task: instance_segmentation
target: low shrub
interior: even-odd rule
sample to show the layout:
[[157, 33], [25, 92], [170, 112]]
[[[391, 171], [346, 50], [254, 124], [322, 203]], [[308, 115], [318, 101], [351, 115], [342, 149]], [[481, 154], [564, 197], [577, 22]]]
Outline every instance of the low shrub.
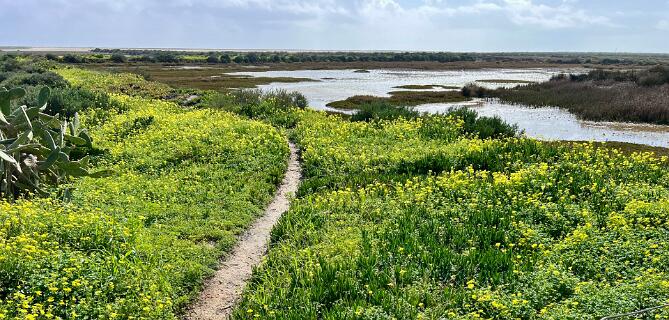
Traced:
[[490, 96], [489, 89], [479, 86], [475, 84], [467, 84], [461, 89], [461, 93], [464, 97], [475, 98], [484, 98]]
[[127, 62], [127, 58], [125, 55], [121, 54], [112, 54], [109, 60], [115, 63], [123, 63]]
[[458, 107], [449, 109], [447, 115], [453, 116], [463, 120], [463, 128], [464, 132], [482, 139], [493, 138], [504, 138], [517, 136], [519, 132], [517, 125], [511, 125], [505, 122], [500, 118], [496, 116], [492, 117], [479, 117], [477, 112], [466, 107]]
[[223, 93], [207, 96], [201, 104], [201, 106], [226, 110], [252, 119], [267, 121], [280, 127], [291, 128], [295, 126], [298, 120], [294, 111], [305, 109], [308, 105], [307, 99], [300, 93], [281, 90], [266, 92], [256, 89], [240, 90], [225, 94]]

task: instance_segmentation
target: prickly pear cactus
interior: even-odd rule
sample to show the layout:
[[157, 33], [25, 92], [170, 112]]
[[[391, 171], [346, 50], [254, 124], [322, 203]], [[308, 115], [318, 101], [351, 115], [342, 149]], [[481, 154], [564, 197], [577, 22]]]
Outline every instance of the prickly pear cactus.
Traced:
[[69, 156], [70, 152], [78, 146], [92, 146], [92, 142], [86, 130], [80, 128], [79, 118], [77, 114], [71, 123], [60, 121], [57, 117], [42, 113], [46, 108], [50, 92], [49, 88], [43, 87], [38, 96], [38, 106], [32, 107], [24, 106], [13, 106], [12, 101], [22, 98], [26, 93], [24, 89], [18, 88], [8, 90], [0, 87], [0, 195], [5, 198], [14, 199], [19, 196], [27, 194], [46, 194], [45, 186], [58, 184], [68, 177], [89, 176], [101, 176], [109, 173], [103, 172], [91, 173], [87, 170], [88, 162], [87, 157], [77, 161], [72, 161]]

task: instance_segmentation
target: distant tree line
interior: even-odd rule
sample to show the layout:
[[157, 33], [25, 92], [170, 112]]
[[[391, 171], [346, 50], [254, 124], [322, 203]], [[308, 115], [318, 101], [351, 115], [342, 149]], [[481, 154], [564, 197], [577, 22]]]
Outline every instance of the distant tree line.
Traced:
[[201, 60], [211, 63], [281, 63], [310, 62], [344, 62], [371, 61], [378, 62], [391, 61], [431, 61], [442, 62], [473, 61], [477, 60], [476, 54], [466, 53], [436, 52], [194, 52], [176, 51], [142, 50], [100, 49], [94, 49], [93, 53], [118, 54], [128, 56], [131, 60], [138, 61], [175, 63], [180, 62], [189, 62], [189, 57], [202, 56]]
[[72, 53], [59, 56], [52, 54], [46, 54], [47, 59], [71, 64], [82, 63], [118, 63], [135, 62], [158, 63], [199, 63], [222, 64], [246, 64], [328, 62], [346, 63], [351, 62], [469, 62], [476, 61], [497, 63], [530, 62], [557, 64], [586, 65], [646, 65], [669, 64], [669, 55], [581, 53], [469, 53], [447, 52], [291, 52], [282, 51], [262, 52], [213, 51], [205, 52], [180, 51], [147, 49], [103, 49], [97, 48], [88, 53]]

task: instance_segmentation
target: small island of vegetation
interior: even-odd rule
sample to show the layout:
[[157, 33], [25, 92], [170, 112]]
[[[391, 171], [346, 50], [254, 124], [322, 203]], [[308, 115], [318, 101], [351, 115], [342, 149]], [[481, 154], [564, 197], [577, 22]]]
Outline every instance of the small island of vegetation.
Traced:
[[393, 91], [389, 93], [390, 97], [367, 96], [363, 95], [353, 96], [346, 99], [329, 103], [326, 106], [339, 109], [355, 109], [362, 105], [377, 102], [386, 102], [392, 105], [399, 106], [413, 106], [431, 103], [449, 103], [467, 101], [471, 98], [463, 96], [460, 91]]

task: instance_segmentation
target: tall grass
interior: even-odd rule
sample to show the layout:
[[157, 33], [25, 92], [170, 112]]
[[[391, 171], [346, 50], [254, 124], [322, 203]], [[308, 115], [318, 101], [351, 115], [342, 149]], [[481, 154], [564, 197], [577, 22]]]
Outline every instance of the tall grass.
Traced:
[[507, 102], [523, 104], [534, 106], [552, 106], [564, 108], [584, 119], [599, 121], [619, 121], [664, 124], [669, 124], [669, 67], [656, 67], [644, 71], [628, 72], [595, 70], [585, 75], [561, 75], [547, 82], [508, 89], [501, 89], [484, 92], [484, 96], [493, 96]]

